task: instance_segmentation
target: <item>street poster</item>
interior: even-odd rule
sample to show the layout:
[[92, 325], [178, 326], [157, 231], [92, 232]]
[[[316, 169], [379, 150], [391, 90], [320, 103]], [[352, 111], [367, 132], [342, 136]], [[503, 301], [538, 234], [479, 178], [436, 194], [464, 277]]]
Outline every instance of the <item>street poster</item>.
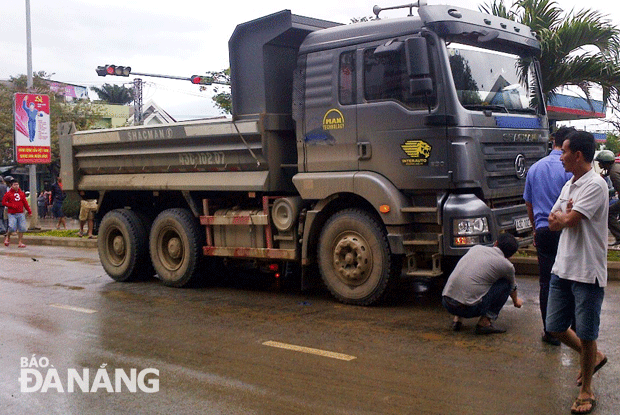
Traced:
[[51, 163], [50, 107], [49, 95], [35, 94], [16, 93], [14, 100], [15, 142], [15, 146], [16, 162], [23, 164], [40, 164]]

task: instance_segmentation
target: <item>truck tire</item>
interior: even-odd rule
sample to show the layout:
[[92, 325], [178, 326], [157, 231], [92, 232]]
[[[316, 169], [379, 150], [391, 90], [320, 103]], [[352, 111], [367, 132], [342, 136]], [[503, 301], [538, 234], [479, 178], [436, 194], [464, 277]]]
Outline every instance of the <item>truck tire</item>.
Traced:
[[156, 273], [165, 285], [173, 287], [183, 287], [189, 285], [198, 273], [202, 252], [202, 234], [200, 226], [197, 220], [188, 210], [175, 208], [163, 211], [156, 217], [151, 228], [149, 240], [151, 260]]
[[379, 221], [365, 211], [357, 209], [349, 209], [338, 212], [325, 223], [320, 236], [318, 251], [318, 261], [322, 279], [333, 296], [343, 303], [358, 305], [369, 305], [381, 301], [397, 278], [400, 271], [398, 264], [391, 254], [385, 231]]
[[100, 260], [107, 274], [116, 281], [122, 282], [133, 281], [146, 276], [149, 267], [144, 268], [148, 261], [148, 247], [147, 242], [148, 232], [135, 212], [127, 209], [117, 209], [106, 213], [100, 224], [97, 242]]

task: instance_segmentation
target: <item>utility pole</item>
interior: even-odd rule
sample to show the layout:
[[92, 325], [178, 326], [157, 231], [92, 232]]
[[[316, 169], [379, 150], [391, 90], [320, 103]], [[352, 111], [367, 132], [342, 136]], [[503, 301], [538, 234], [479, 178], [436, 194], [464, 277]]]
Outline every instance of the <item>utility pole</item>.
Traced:
[[[30, 196], [32, 214], [30, 219], [29, 230], [38, 229], [38, 212], [37, 197], [38, 193], [37, 188], [36, 164], [30, 164], [29, 167]], [[25, 0], [26, 8], [26, 20], [27, 42], [27, 92], [31, 92], [33, 88], [32, 54], [31, 28], [30, 9], [30, 0]]]
[[135, 78], [133, 82], [133, 87], [134, 109], [134, 125], [142, 125], [143, 118], [142, 109], [143, 111], [142, 92], [142, 78]]

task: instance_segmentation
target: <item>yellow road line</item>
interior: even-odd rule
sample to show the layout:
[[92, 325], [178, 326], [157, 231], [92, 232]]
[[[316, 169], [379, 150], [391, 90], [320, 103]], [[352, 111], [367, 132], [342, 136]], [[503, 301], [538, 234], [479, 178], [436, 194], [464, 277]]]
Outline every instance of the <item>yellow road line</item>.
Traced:
[[67, 310], [85, 313], [90, 314], [98, 312], [95, 310], [77, 307], [67, 305], [57, 304], [50, 304], [51, 307], [53, 307]]
[[278, 348], [300, 352], [310, 354], [341, 360], [350, 361], [357, 358], [354, 356], [318, 349], [300, 346], [277, 342], [275, 341], [268, 341], [261, 343], [266, 346]]

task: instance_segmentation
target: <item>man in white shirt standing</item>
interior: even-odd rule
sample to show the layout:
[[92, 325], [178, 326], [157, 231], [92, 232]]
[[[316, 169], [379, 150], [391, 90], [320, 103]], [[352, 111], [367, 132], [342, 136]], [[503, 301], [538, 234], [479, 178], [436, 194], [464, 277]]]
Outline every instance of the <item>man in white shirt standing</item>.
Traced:
[[[591, 384], [593, 374], [607, 362], [606, 356], [597, 349], [597, 342], [601, 310], [607, 278], [607, 241], [608, 191], [606, 182], [591, 168], [596, 146], [593, 135], [584, 131], [577, 131], [568, 135], [562, 146], [561, 160], [566, 171], [573, 173], [573, 178], [565, 184], [549, 216], [549, 229], [553, 231], [562, 230], [557, 255], [552, 269], [546, 322], [547, 330], [565, 344], [580, 353], [581, 372], [578, 378], [579, 394], [571, 408], [571, 413], [578, 414], [590, 413], [594, 410], [596, 403]], [[575, 317], [575, 332], [570, 326]]]

